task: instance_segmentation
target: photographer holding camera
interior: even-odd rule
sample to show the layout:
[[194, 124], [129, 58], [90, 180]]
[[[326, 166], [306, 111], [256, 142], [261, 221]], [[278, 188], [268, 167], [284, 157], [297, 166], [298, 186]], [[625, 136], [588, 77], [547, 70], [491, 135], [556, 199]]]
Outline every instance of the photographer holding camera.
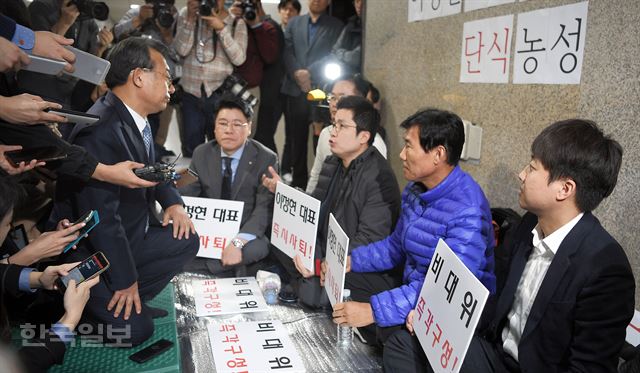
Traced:
[[156, 157], [158, 161], [164, 156], [174, 156], [175, 154], [164, 147], [168, 133], [173, 111], [177, 109], [178, 123], [181, 132], [181, 115], [179, 109], [180, 89], [177, 85], [182, 73], [180, 57], [171, 46], [176, 33], [176, 20], [178, 12], [175, 6], [175, 0], [145, 0], [145, 4], [137, 8], [130, 9], [114, 27], [115, 38], [119, 41], [131, 36], [144, 36], [163, 43], [168, 49], [166, 58], [176, 91], [170, 103], [164, 111], [149, 115], [148, 119], [151, 127]]
[[183, 132], [182, 151], [184, 156], [191, 158], [194, 148], [205, 141], [205, 133], [213, 139], [212, 126], [214, 115], [214, 109], [223, 91], [221, 87], [226, 78], [233, 73], [234, 66], [240, 66], [245, 62], [247, 45], [247, 28], [244, 20], [235, 18], [224, 7], [224, 0], [188, 0], [187, 6], [180, 11], [177, 23], [177, 32], [173, 44], [178, 54], [184, 57], [181, 84], [184, 90], [182, 101]]
[[[267, 21], [267, 16], [263, 8], [260, 0], [236, 0], [230, 9], [230, 12], [237, 17], [241, 17], [246, 23], [248, 27], [248, 42], [246, 54], [246, 60], [236, 71], [247, 83], [247, 87], [250, 93], [258, 99], [260, 99], [261, 91], [260, 85], [263, 79], [265, 66], [274, 63], [279, 59], [284, 42], [283, 37], [279, 40], [278, 30], [273, 24]], [[254, 118], [258, 119], [259, 105], [254, 105]], [[259, 121], [254, 119], [254, 127], [251, 131], [255, 133], [255, 125]]]

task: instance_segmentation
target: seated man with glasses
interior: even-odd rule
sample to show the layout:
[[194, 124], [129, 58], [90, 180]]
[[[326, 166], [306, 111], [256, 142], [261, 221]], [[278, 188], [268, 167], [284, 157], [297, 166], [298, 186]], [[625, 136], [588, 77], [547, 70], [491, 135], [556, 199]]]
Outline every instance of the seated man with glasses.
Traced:
[[223, 96], [217, 106], [214, 127], [215, 140], [199, 145], [194, 151], [190, 169], [200, 176], [198, 180], [180, 189], [182, 195], [189, 196], [244, 201], [240, 232], [224, 249], [221, 259], [196, 258], [188, 268], [198, 270], [205, 269], [216, 275], [242, 276], [246, 274], [247, 266], [256, 263], [268, 255], [268, 240], [265, 233], [270, 230], [273, 208], [273, 196], [261, 183], [262, 176], [268, 172], [268, 168], [278, 169], [277, 157], [275, 153], [258, 142], [249, 138], [251, 131], [252, 110], [249, 104], [234, 96]]
[[[328, 299], [320, 281], [320, 264], [326, 253], [326, 240], [329, 217], [329, 212], [333, 214], [342, 228], [349, 237], [349, 252], [353, 248], [368, 244], [382, 239], [392, 232], [400, 211], [400, 193], [397, 181], [389, 163], [372, 144], [380, 121], [379, 113], [368, 100], [359, 96], [346, 96], [339, 100], [329, 142], [333, 156], [326, 157], [317, 185], [312, 196], [322, 201], [318, 222], [318, 230], [315, 255], [315, 273], [305, 269], [299, 257], [293, 261], [278, 250], [274, 250], [274, 255], [294, 278], [290, 283], [304, 304], [314, 307], [329, 306]], [[367, 289], [362, 285], [350, 287], [352, 299], [362, 302], [368, 302], [371, 294], [394, 288], [400, 284], [400, 277], [390, 270], [383, 273], [348, 273], [345, 281], [347, 289], [352, 284], [366, 284]], [[267, 178], [262, 182], [273, 191], [279, 176], [272, 174], [272, 178]], [[374, 342], [375, 338], [373, 334], [365, 335], [368, 341]]]
[[[78, 248], [60, 256], [65, 263], [79, 261], [98, 251], [103, 251], [110, 265], [101, 282], [91, 289], [91, 297], [87, 304], [85, 316], [94, 323], [93, 332], [104, 333], [103, 340], [123, 347], [142, 343], [153, 334], [154, 328], [152, 318], [166, 315], [166, 311], [145, 306], [145, 302], [156, 296], [183, 267], [195, 257], [199, 246], [199, 240], [192, 223], [184, 208], [180, 193], [170, 181], [145, 189], [129, 189], [94, 180], [83, 182], [63, 176], [58, 182], [52, 222], [57, 222], [63, 217], [75, 220], [88, 211], [97, 210], [100, 221], [91, 232], [88, 239], [81, 241]], [[83, 147], [101, 163], [112, 164], [130, 160], [145, 164], [154, 164], [154, 150], [150, 126], [147, 120], [148, 115], [164, 110], [174, 89], [170, 84], [169, 69], [163, 54], [166, 48], [162, 43], [145, 38], [133, 37], [116, 44], [109, 54], [111, 68], [106, 77], [106, 83], [111, 91], [96, 102], [88, 112], [101, 117], [95, 124], [75, 126], [70, 138], [72, 143]], [[156, 200], [162, 205], [165, 212], [161, 223], [154, 214]]]

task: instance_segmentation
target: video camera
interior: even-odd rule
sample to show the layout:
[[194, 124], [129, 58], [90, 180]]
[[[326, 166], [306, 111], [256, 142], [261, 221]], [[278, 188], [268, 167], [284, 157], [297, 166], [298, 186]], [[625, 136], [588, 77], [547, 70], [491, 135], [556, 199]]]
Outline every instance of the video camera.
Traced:
[[105, 2], [96, 1], [90, 0], [72, 0], [70, 4], [75, 5], [80, 13], [78, 19], [89, 19], [94, 18], [101, 21], [106, 21], [109, 16], [109, 8]]
[[153, 2], [153, 18], [157, 20], [159, 25], [164, 28], [169, 28], [174, 24], [175, 18], [173, 14], [173, 2], [158, 0]]
[[251, 106], [253, 109], [258, 102], [258, 100], [256, 97], [249, 92], [246, 81], [240, 77], [232, 74], [231, 73], [224, 81], [221, 87], [223, 91], [229, 92], [238, 97]]

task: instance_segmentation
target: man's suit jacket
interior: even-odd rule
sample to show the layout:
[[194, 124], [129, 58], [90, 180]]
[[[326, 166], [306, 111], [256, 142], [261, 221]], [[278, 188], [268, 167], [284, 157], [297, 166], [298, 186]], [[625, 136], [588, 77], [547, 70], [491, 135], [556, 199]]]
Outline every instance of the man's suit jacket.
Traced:
[[[255, 140], [248, 139], [243, 152], [232, 184], [231, 199], [244, 202], [243, 215], [240, 229], [240, 233], [249, 233], [262, 238], [270, 227], [273, 209], [273, 194], [261, 184], [262, 175], [270, 175], [267, 167], [271, 166], [278, 172], [277, 157], [275, 153]], [[221, 150], [216, 141], [212, 141], [199, 145], [194, 151], [190, 168], [199, 175], [199, 180], [180, 189], [181, 195], [219, 199], [221, 195], [222, 183], [222, 165]]]
[[294, 18], [290, 20], [285, 31], [285, 36], [284, 59], [286, 69], [286, 73], [281, 92], [290, 96], [298, 96], [303, 93], [300, 89], [295, 80], [293, 75], [296, 70], [303, 69], [309, 70], [314, 84], [320, 84], [323, 80], [321, 60], [328, 55], [329, 55], [343, 28], [342, 22], [336, 18], [325, 14], [320, 17], [317, 21], [317, 25], [318, 29], [314, 38], [309, 44], [308, 39], [308, 27], [310, 20], [310, 14], [305, 14]]
[[[140, 248], [145, 236], [146, 223], [158, 223], [150, 212], [156, 200], [165, 208], [175, 204], [183, 204], [181, 197], [172, 183], [158, 184], [155, 188], [139, 189], [130, 189], [107, 183], [93, 180], [85, 183], [63, 178], [58, 184], [54, 216], [58, 218], [67, 217], [77, 218], [89, 210], [98, 210], [100, 222], [89, 235], [92, 250], [103, 252], [112, 265], [107, 272], [112, 291], [130, 287], [137, 279], [136, 264], [131, 253]], [[141, 134], [128, 110], [117, 96], [110, 92], [105, 96], [100, 98], [88, 112], [100, 116], [100, 120], [93, 125], [75, 127], [71, 137], [72, 142], [83, 147], [103, 164], [111, 164], [131, 160], [146, 164], [150, 163]]]
[[[618, 243], [608, 233], [591, 213], [587, 212], [564, 239], [550, 265], [532, 306], [518, 348], [519, 362], [523, 372], [617, 372], [618, 354], [625, 339], [625, 330], [634, 313], [635, 282], [626, 254]], [[489, 328], [488, 338], [502, 344], [501, 333], [506, 323], [525, 264], [532, 250], [532, 229], [537, 225], [537, 217], [529, 213], [524, 216], [516, 234], [512, 248], [513, 254], [506, 284], [498, 300], [495, 316]]]

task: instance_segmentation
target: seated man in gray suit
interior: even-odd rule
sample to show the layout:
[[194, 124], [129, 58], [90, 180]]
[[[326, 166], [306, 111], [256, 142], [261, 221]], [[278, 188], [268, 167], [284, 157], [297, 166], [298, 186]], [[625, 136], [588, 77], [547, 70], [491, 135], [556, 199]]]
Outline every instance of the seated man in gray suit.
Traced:
[[199, 145], [194, 151], [190, 169], [199, 175], [198, 180], [180, 189], [181, 195], [210, 198], [243, 201], [244, 206], [241, 224], [239, 233], [223, 251], [221, 259], [196, 258], [189, 269], [206, 269], [216, 275], [227, 274], [237, 276], [245, 275], [246, 266], [255, 263], [268, 255], [268, 240], [265, 234], [270, 228], [273, 206], [273, 195], [261, 184], [261, 179], [270, 166], [278, 170], [277, 157], [275, 153], [258, 142], [248, 138], [251, 132], [251, 120], [252, 110], [248, 104], [233, 96], [222, 98], [218, 105], [214, 126], [215, 140]]

